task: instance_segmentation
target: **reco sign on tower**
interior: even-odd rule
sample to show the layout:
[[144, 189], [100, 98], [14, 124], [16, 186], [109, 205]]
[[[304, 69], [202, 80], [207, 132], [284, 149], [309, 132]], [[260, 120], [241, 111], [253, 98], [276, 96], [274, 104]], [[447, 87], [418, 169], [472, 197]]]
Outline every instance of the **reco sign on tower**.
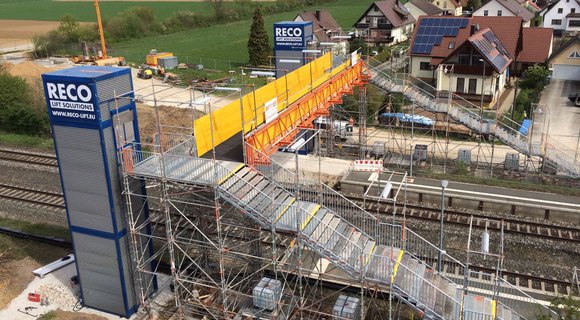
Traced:
[[284, 48], [292, 50], [293, 48], [298, 49], [305, 47], [305, 38], [309, 37], [305, 29], [308, 24], [304, 22], [279, 22], [274, 24], [274, 36], [275, 48], [280, 49]]
[[46, 82], [46, 87], [52, 115], [59, 117], [83, 119], [95, 119], [93, 114], [86, 114], [86, 112], [94, 112], [94, 106], [92, 102], [93, 95], [91, 90], [87, 85], [81, 84], [69, 84]]

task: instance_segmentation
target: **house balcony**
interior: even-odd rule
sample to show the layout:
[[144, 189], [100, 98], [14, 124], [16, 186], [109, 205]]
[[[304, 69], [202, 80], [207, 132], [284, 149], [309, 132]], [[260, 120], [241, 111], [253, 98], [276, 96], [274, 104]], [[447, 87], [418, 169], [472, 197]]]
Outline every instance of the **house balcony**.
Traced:
[[391, 34], [390, 30], [388, 31], [379, 31], [371, 30], [370, 35], [364, 35], [363, 38], [364, 38], [366, 42], [377, 43], [386, 44], [391, 43], [394, 41], [394, 37], [391, 36]]

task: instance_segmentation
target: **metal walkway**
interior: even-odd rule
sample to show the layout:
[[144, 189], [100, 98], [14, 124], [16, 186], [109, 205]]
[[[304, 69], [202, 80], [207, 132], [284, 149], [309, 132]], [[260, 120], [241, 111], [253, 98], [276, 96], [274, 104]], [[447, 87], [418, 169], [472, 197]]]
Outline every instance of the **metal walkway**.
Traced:
[[438, 91], [428, 84], [407, 74], [399, 73], [391, 69], [388, 62], [377, 66], [369, 66], [372, 75], [370, 82], [387, 91], [403, 94], [419, 106], [433, 112], [448, 114], [452, 119], [481, 134], [494, 136], [515, 150], [527, 156], [541, 156], [545, 164], [549, 165], [566, 174], [576, 178], [580, 177], [580, 159], [576, 159], [575, 151], [547, 135], [520, 134], [519, 130], [521, 126], [504, 115], [486, 111], [482, 112], [479, 107], [455, 94], [444, 91]]
[[[123, 155], [129, 174], [140, 177], [160, 178], [195, 185], [213, 186], [220, 198], [237, 207], [266, 229], [274, 229], [279, 232], [295, 235], [298, 245], [305, 247], [326, 259], [352, 277], [387, 289], [404, 302], [433, 319], [526, 319], [509, 307], [508, 295], [495, 295], [488, 290], [465, 293], [463, 279], [454, 279], [433, 270], [440, 251], [433, 245], [403, 226], [383, 223], [324, 184], [313, 186], [299, 184], [295, 175], [272, 160], [271, 164], [250, 167], [240, 163], [196, 158], [177, 152], [188, 148], [178, 146], [162, 154], [142, 151], [128, 150]], [[461, 263], [442, 252], [447, 267], [467, 269]], [[528, 296], [526, 302], [533, 304], [538, 303]], [[185, 141], [183, 146], [192, 143]], [[348, 205], [337, 205], [342, 202]]]

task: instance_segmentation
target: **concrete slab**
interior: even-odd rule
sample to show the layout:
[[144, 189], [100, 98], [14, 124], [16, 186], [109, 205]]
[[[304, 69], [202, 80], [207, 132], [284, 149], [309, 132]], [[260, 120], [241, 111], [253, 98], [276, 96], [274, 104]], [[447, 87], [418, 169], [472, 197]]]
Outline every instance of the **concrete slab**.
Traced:
[[580, 122], [580, 108], [574, 106], [567, 98], [569, 94], [576, 93], [580, 93], [580, 81], [564, 80], [552, 80], [549, 85], [545, 88], [539, 103], [547, 105], [549, 124], [546, 130], [550, 136], [563, 143], [571, 149], [576, 150], [580, 130], [578, 126]]
[[[23, 320], [28, 320], [33, 317], [19, 312], [18, 309], [23, 310], [27, 307], [34, 307], [37, 309], [29, 310], [30, 314], [37, 315], [41, 315], [52, 310], [60, 309], [66, 311], [72, 311], [78, 299], [78, 285], [71, 288], [70, 279], [77, 274], [75, 264], [70, 264], [49, 274], [47, 274], [43, 279], [36, 277], [21, 294], [11, 301], [9, 305], [4, 309], [0, 311], [0, 319]], [[49, 306], [42, 306], [37, 302], [32, 302], [28, 300], [28, 293], [34, 292], [47, 294], [49, 299]], [[109, 319], [119, 319], [118, 316], [113, 315], [92, 309], [84, 307], [81, 312], [85, 313], [98, 315]]]

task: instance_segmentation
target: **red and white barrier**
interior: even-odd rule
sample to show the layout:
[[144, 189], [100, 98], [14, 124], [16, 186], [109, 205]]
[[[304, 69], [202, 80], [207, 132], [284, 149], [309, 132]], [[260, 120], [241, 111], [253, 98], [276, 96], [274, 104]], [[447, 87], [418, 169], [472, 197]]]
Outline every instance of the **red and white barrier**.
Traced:
[[378, 171], [383, 169], [383, 160], [355, 160], [353, 166], [353, 170], [356, 171]]

